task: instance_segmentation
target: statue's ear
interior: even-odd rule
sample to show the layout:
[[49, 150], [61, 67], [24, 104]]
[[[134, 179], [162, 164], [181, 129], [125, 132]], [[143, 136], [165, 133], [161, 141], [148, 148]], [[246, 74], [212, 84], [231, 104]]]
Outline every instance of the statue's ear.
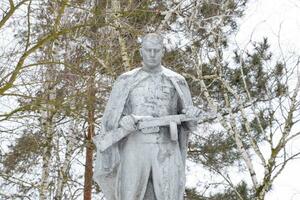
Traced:
[[139, 50], [139, 52], [141, 57], [143, 58], [142, 49], [141, 47]]

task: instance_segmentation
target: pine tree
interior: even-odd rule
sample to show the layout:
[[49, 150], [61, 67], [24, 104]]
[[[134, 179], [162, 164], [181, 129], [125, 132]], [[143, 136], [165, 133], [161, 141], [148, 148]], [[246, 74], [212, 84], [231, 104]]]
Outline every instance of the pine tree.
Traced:
[[[47, 1], [39, 2], [26, 0], [16, 4], [8, 0], [7, 11], [0, 22], [0, 28], [4, 30], [13, 27], [17, 33], [14, 37], [20, 48], [2, 53], [1, 61], [11, 67], [0, 70], [0, 101], [7, 97], [15, 98], [18, 106], [6, 113], [0, 111], [0, 123], [14, 120], [21, 125], [14, 129], [4, 129], [0, 133], [1, 138], [9, 137], [10, 144], [7, 149], [0, 149], [1, 188], [15, 188], [9, 192], [4, 192], [5, 199], [14, 198], [68, 199], [83, 197], [90, 199], [93, 191], [93, 198], [102, 198], [99, 187], [91, 183], [93, 147], [91, 139], [95, 132], [99, 131], [103, 110], [115, 78], [122, 73], [140, 65], [139, 46], [138, 39], [146, 33], [155, 31], [161, 33], [166, 39], [166, 52], [163, 64], [181, 74], [187, 79], [194, 98], [194, 103], [203, 111], [199, 125], [199, 130], [190, 136], [188, 158], [214, 176], [222, 177], [222, 182], [206, 184], [202, 193], [200, 188], [186, 188], [186, 198], [191, 200], [254, 199], [263, 200], [275, 180], [285, 168], [286, 164], [300, 153], [288, 154], [284, 148], [300, 134], [294, 132], [294, 128], [299, 119], [295, 113], [299, 107], [299, 78], [296, 86], [292, 87], [288, 84], [298, 67], [298, 61], [293, 67], [286, 59], [274, 60], [267, 37], [252, 43], [252, 48], [242, 50], [230, 43], [230, 38], [238, 29], [238, 21], [245, 11], [246, 0], [180, 1], [135, 1], [105, 0], [85, 1], [77, 0]], [[239, 183], [233, 182], [230, 171], [237, 167], [242, 175]], [[25, 8], [26, 12], [19, 24], [15, 16], [21, 4]], [[263, 179], [259, 179], [256, 174], [256, 166], [264, 169]], [[262, 151], [262, 147], [269, 147], [270, 155]], [[261, 161], [262, 166], [257, 166], [253, 159]], [[243, 177], [247, 177], [252, 181], [246, 183]]]

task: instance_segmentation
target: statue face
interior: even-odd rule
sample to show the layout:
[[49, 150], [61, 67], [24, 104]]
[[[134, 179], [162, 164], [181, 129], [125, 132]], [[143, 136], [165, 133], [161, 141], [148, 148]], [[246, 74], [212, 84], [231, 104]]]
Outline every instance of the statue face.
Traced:
[[149, 39], [145, 41], [144, 41], [140, 50], [141, 55], [145, 66], [150, 69], [153, 69], [160, 66], [161, 65], [161, 61], [163, 54], [163, 48], [161, 44], [156, 40], [154, 38], [153, 40]]

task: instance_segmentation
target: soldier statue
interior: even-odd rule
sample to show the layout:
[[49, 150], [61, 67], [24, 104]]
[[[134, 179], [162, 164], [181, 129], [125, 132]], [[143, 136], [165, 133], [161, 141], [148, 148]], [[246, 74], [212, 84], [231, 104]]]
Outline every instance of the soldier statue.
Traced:
[[99, 185], [107, 200], [183, 200], [185, 187], [185, 165], [188, 136], [190, 132], [195, 130], [197, 123], [195, 119], [199, 116], [200, 110], [193, 105], [189, 88], [184, 77], [161, 65], [161, 60], [164, 54], [163, 39], [161, 35], [156, 33], [149, 33], [143, 37], [140, 52], [143, 61], [141, 67], [134, 69], [119, 76], [114, 84], [103, 115], [101, 133], [94, 138], [94, 142], [97, 148], [96, 163], [94, 171], [94, 179]]

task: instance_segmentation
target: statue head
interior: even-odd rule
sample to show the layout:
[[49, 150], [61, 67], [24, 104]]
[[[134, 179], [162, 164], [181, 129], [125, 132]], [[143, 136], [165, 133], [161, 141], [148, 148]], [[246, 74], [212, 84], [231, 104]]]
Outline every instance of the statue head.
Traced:
[[145, 67], [151, 70], [157, 68], [161, 66], [161, 60], [163, 56], [164, 52], [163, 44], [163, 40], [162, 36], [156, 33], [149, 33], [144, 36], [142, 40], [142, 45], [140, 49], [140, 53], [143, 60], [144, 67]]

